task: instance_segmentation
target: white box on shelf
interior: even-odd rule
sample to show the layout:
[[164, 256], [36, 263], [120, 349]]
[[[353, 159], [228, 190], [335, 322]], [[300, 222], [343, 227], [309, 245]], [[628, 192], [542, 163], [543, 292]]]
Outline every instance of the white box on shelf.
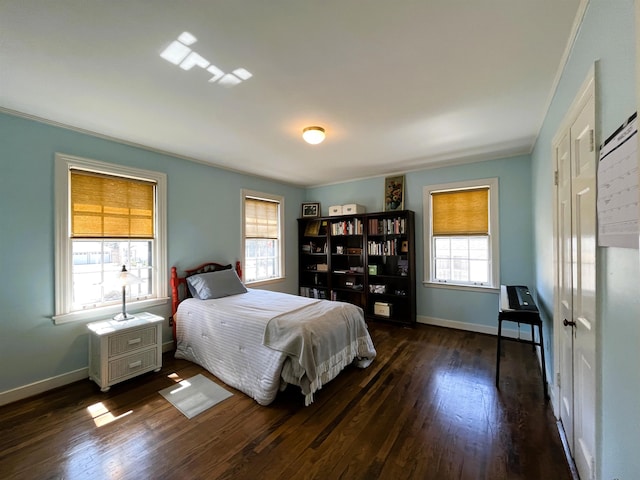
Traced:
[[374, 305], [374, 314], [377, 315], [386, 317], [390, 317], [392, 312], [392, 304], [383, 302], [375, 302]]
[[357, 204], [344, 204], [346, 205], [342, 205], [342, 213], [343, 215], [350, 214], [356, 214], [365, 213], [365, 207], [361, 205]]
[[329, 216], [335, 216], [342, 215], [343, 211], [343, 207], [340, 205], [336, 205], [338, 206], [330, 206], [329, 209]]

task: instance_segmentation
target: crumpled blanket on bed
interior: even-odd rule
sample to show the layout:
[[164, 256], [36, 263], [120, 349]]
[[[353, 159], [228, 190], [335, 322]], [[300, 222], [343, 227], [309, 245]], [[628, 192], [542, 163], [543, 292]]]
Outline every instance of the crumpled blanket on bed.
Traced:
[[271, 348], [287, 353], [290, 357], [283, 367], [282, 377], [286, 381], [300, 386], [305, 396], [306, 406], [313, 401], [313, 394], [356, 359], [359, 367], [366, 368], [374, 359], [376, 352], [370, 337], [360, 308], [350, 304], [339, 302], [317, 301], [273, 318], [269, 321], [265, 330], [263, 344]]
[[[311, 403], [314, 393], [356, 359], [358, 366], [363, 368], [369, 365], [376, 354], [360, 308], [350, 304], [313, 299], [263, 290], [249, 289], [247, 293], [213, 300], [187, 299], [180, 304], [176, 314], [177, 330], [177, 343], [176, 358], [183, 358], [201, 365], [229, 385], [242, 391], [264, 406], [271, 403], [284, 382], [299, 385], [305, 395], [305, 404]], [[321, 318], [323, 313], [331, 315], [332, 321]], [[328, 327], [331, 322], [335, 323], [335, 330]], [[286, 333], [293, 330], [297, 335]]]

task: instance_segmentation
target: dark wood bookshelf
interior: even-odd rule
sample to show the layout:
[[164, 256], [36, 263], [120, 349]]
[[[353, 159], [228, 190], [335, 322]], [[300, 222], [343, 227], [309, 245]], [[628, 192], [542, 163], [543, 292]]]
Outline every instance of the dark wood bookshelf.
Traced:
[[349, 302], [360, 306], [369, 320], [379, 320], [402, 324], [414, 324], [416, 320], [415, 267], [415, 213], [408, 210], [349, 215], [299, 219], [299, 294], [303, 296]]

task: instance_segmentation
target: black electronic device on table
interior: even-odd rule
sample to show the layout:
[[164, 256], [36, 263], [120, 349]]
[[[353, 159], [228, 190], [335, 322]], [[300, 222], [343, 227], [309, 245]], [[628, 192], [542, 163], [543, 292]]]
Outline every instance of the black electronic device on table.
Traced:
[[500, 298], [502, 311], [515, 310], [533, 311], [536, 312], [538, 311], [537, 307], [528, 287], [526, 286], [515, 286], [501, 285], [501, 294]]

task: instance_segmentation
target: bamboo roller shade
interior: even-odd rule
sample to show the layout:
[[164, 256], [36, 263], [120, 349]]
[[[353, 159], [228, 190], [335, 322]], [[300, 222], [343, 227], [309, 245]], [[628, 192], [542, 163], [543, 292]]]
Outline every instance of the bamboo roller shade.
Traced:
[[440, 192], [432, 193], [432, 227], [434, 236], [459, 235], [477, 235], [489, 233], [489, 187], [475, 189]]
[[75, 238], [129, 238], [148, 239], [154, 237], [154, 183], [75, 170], [71, 172], [71, 235]]
[[279, 235], [278, 220], [278, 203], [254, 198], [247, 198], [245, 201], [245, 238], [264, 238], [277, 239]]

